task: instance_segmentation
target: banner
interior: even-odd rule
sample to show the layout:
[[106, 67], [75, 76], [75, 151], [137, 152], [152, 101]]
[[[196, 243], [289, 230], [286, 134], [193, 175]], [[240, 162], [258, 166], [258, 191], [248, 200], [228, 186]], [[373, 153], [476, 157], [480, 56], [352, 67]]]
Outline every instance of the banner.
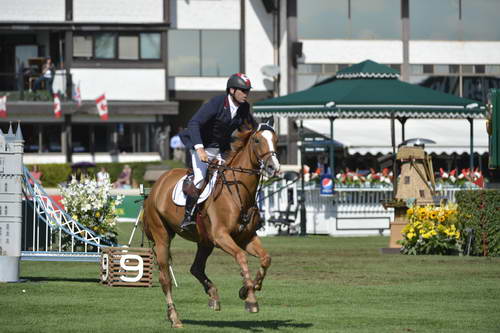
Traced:
[[56, 118], [60, 118], [62, 114], [61, 104], [59, 96], [57, 93], [53, 95], [53, 105], [54, 113]]
[[0, 117], [2, 118], [6, 118], [7, 116], [7, 109], [6, 104], [7, 100], [7, 96], [4, 96], [0, 97]]
[[333, 196], [334, 194], [334, 182], [332, 176], [329, 174], [325, 174], [321, 176], [320, 187], [320, 195], [325, 196]]

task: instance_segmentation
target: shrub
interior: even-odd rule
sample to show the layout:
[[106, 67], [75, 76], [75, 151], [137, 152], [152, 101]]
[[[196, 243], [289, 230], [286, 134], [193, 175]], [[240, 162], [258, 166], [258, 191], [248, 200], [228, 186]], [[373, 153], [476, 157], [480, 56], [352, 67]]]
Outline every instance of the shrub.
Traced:
[[473, 238], [470, 250], [470, 254], [474, 255], [493, 256], [500, 256], [500, 191], [496, 190], [472, 190], [467, 191], [461, 191], [456, 194], [456, 198], [458, 206], [458, 218], [461, 230], [468, 228], [472, 229], [472, 234]]
[[[98, 163], [95, 168], [89, 168], [89, 176], [93, 178], [98, 171], [100, 167], [105, 167], [110, 175], [111, 182], [117, 179], [125, 164], [129, 164], [133, 171], [132, 173], [133, 183], [137, 185], [143, 183], [144, 183], [144, 175], [147, 165], [155, 165], [164, 164], [171, 168], [181, 168], [185, 166], [181, 162], [172, 160], [166, 160], [168, 161], [146, 162], [116, 163]], [[51, 187], [56, 187], [62, 183], [67, 182], [72, 171], [70, 164], [64, 163], [66, 164], [37, 164], [38, 168], [42, 173], [41, 181], [43, 186], [48, 188]], [[27, 165], [28, 169], [32, 170], [32, 165]]]
[[402, 232], [403, 236], [403, 240], [399, 241], [402, 246], [402, 253], [415, 255], [422, 254], [457, 254], [461, 249], [462, 244], [460, 231], [457, 228], [457, 210], [455, 205], [450, 204], [441, 207], [427, 206], [416, 206], [410, 207], [407, 211], [407, 215], [409, 222], [404, 228]]

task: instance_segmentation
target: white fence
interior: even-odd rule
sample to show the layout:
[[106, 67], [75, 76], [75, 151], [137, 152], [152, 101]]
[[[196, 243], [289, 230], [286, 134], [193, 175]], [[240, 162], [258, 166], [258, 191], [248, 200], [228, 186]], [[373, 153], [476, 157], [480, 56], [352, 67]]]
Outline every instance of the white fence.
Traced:
[[[325, 234], [335, 236], [354, 236], [389, 235], [390, 222], [394, 219], [393, 209], [385, 209], [380, 202], [390, 200], [392, 196], [392, 188], [336, 188], [334, 196], [321, 196], [319, 186], [307, 185], [305, 189], [306, 229], [307, 234]], [[285, 211], [289, 209], [297, 212], [295, 221], [290, 228], [290, 233], [298, 233], [300, 229], [300, 213], [299, 196], [301, 192], [301, 181], [293, 182], [282, 180], [264, 188], [261, 195], [261, 210], [266, 221], [265, 228], [258, 233], [262, 236], [278, 234], [278, 229], [268, 222], [271, 217], [275, 216], [277, 211]], [[438, 190], [438, 194], [450, 202], [455, 202], [455, 192], [462, 190], [461, 188], [444, 188]]]

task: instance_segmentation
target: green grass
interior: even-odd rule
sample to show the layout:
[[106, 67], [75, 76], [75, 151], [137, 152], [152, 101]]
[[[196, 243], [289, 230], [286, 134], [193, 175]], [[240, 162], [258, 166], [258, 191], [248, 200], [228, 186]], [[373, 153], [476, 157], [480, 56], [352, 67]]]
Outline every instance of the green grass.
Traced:
[[[262, 291], [258, 295], [260, 310], [258, 314], [245, 313], [243, 303], [237, 296], [241, 283], [239, 269], [231, 257], [217, 249], [208, 261], [207, 274], [218, 286], [222, 304], [222, 312], [213, 312], [207, 308], [207, 298], [198, 282], [188, 273], [196, 246], [177, 237], [173, 244], [174, 269], [180, 286], [173, 289], [176, 305], [184, 324], [183, 332], [445, 332], [500, 332], [500, 259], [465, 257], [383, 255], [378, 250], [388, 245], [387, 237], [334, 238], [323, 236], [312, 236], [304, 238], [288, 237], [264, 238], [263, 243], [274, 258]], [[171, 327], [165, 319], [165, 302], [155, 274], [153, 288], [133, 288], [107, 287], [98, 284], [98, 265], [94, 263], [21, 262], [21, 276], [28, 282], [0, 285], [0, 332], [163, 332]], [[127, 243], [132, 224], [121, 224], [121, 241]], [[253, 257], [250, 261], [254, 273], [258, 263]], [[137, 244], [141, 237], [139, 232], [133, 240]]]

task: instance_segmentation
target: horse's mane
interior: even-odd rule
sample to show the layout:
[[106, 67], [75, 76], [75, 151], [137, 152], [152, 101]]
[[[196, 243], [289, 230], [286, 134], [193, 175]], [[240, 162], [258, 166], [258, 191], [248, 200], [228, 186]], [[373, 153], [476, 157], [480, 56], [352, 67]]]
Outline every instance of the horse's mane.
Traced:
[[244, 148], [248, 141], [251, 135], [254, 131], [254, 128], [245, 124], [239, 128], [234, 131], [231, 136], [230, 150], [226, 152], [224, 159], [226, 160], [226, 164], [230, 165], [235, 156]]

